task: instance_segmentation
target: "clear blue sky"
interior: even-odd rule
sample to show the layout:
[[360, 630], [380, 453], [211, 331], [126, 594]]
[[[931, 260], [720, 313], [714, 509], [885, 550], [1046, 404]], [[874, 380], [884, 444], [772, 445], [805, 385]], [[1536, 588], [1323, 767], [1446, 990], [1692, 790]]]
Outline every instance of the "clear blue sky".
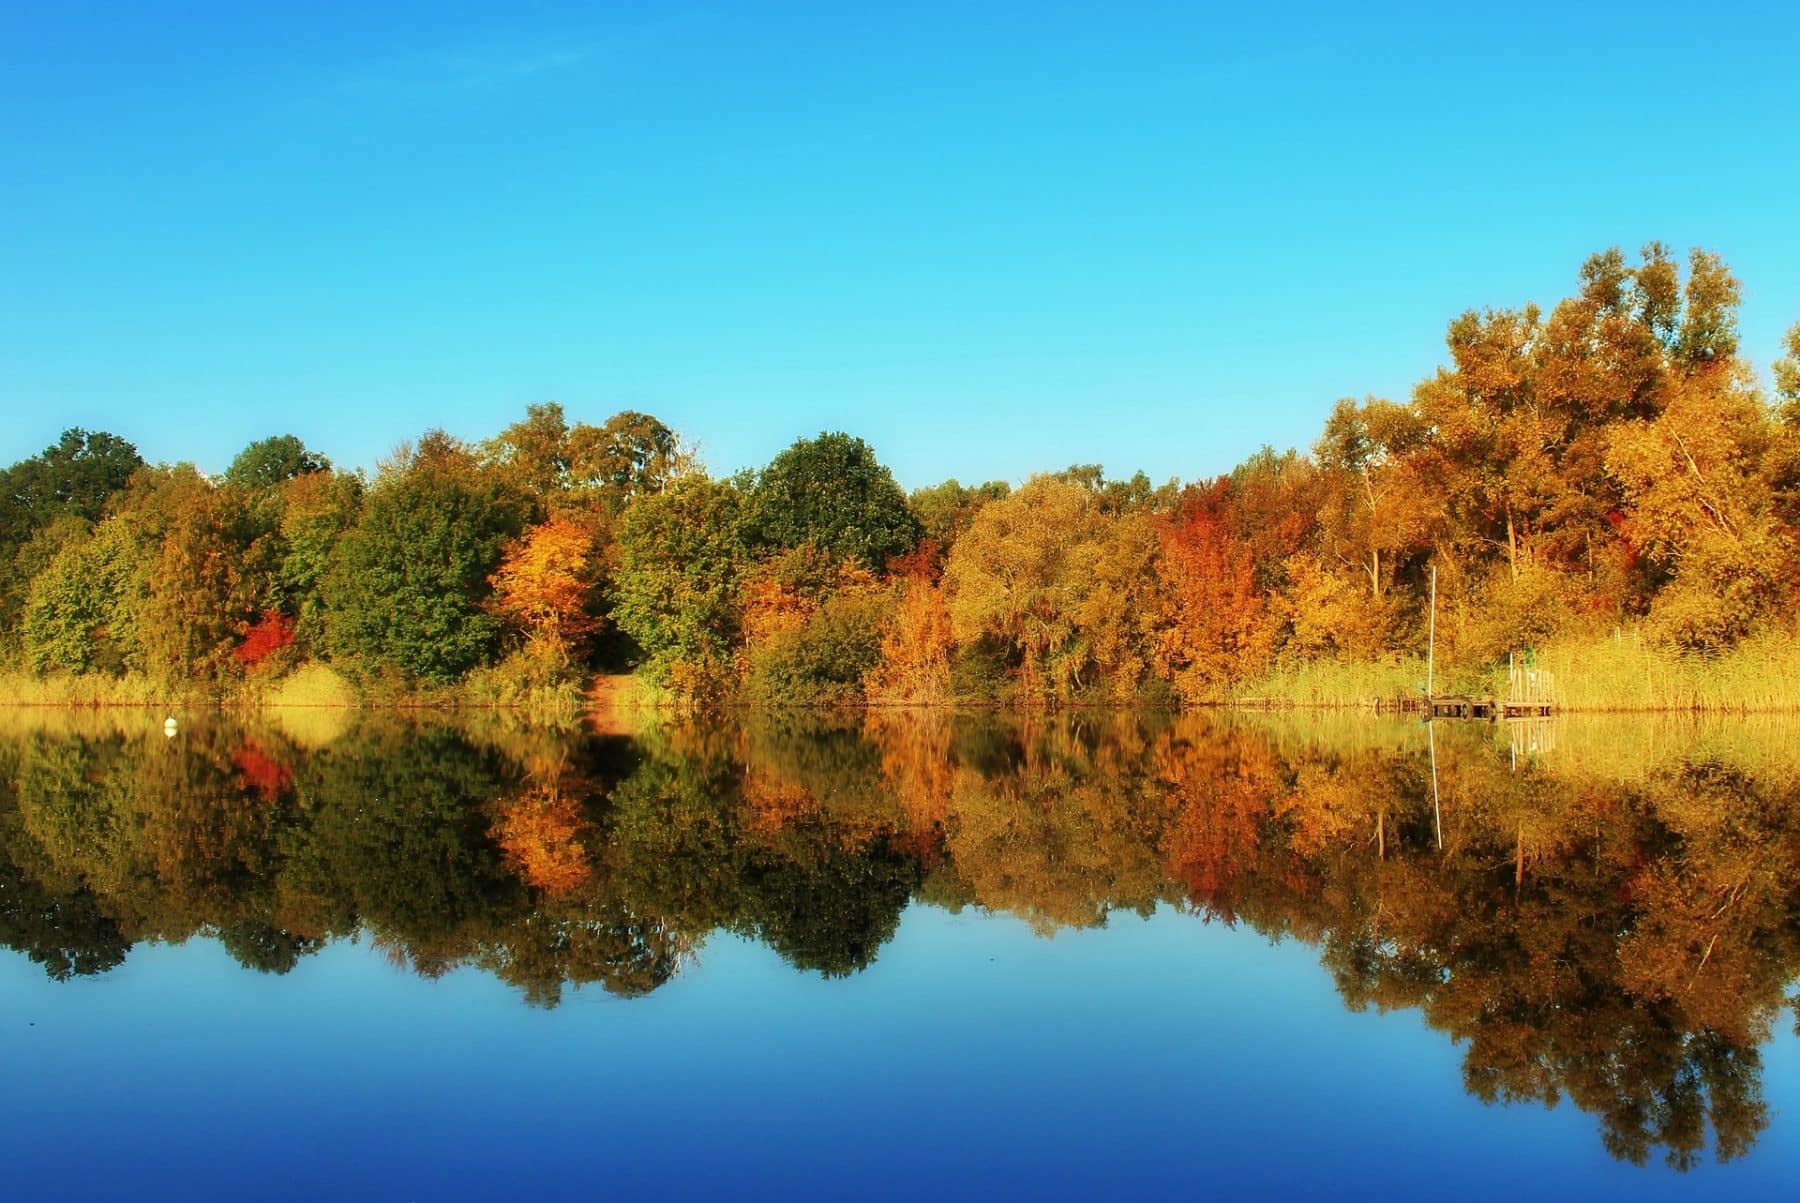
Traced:
[[649, 410], [696, 439], [715, 472], [757, 465], [798, 436], [838, 427], [868, 438], [906, 485], [1022, 475], [1079, 461], [1188, 479], [1224, 470], [1262, 443], [1307, 446], [1339, 395], [1403, 395], [1441, 360], [1443, 324], [1461, 308], [1564, 296], [1586, 252], [1653, 239], [1718, 249], [1745, 279], [1744, 344], [1761, 367], [1800, 310], [1800, 20], [1787, 5], [1528, 4], [1419, 7], [1069, 4], [151, 5], [8, 0], [0, 6], [0, 463], [34, 453], [70, 423], [122, 433], [150, 457], [220, 469], [247, 440], [290, 429], [343, 464], [366, 464], [430, 425], [480, 439], [543, 399], [593, 421], [625, 407]]

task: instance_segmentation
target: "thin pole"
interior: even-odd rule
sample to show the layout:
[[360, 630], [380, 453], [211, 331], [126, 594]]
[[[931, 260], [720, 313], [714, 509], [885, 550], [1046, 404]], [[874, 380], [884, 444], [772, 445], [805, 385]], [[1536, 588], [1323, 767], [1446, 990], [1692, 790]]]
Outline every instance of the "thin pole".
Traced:
[[1428, 664], [1427, 697], [1428, 702], [1434, 695], [1435, 627], [1435, 608], [1437, 569], [1433, 561], [1430, 578], [1430, 610], [1428, 622]]
[[1427, 722], [1430, 753], [1432, 788], [1432, 796], [1434, 815], [1434, 827], [1438, 849], [1442, 850], [1441, 811], [1439, 802], [1437, 760], [1435, 745], [1435, 722]]

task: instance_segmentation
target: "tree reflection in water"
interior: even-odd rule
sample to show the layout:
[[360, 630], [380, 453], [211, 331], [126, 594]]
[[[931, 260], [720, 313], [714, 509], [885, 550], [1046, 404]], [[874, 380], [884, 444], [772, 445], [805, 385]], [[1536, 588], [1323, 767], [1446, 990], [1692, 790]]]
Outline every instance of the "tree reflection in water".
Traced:
[[174, 742], [132, 719], [62, 715], [26, 722], [15, 715], [0, 741], [0, 939], [59, 980], [115, 968], [138, 941], [213, 936], [248, 969], [281, 974], [330, 941], [365, 932], [395, 961], [427, 976], [476, 965], [550, 1007], [573, 985], [643, 996], [669, 980], [713, 931], [761, 940], [799, 970], [843, 977], [874, 962], [909, 903], [1013, 913], [1044, 934], [1166, 906], [1315, 946], [1350, 1008], [1415, 1009], [1463, 1048], [1465, 1088], [1484, 1101], [1571, 1102], [1596, 1116], [1614, 1156], [1692, 1166], [1710, 1145], [1721, 1160], [1746, 1153], [1768, 1123], [1759, 1062], [1800, 957], [1800, 776], [1784, 754], [1790, 732], [1747, 724], [1573, 723], [1525, 728], [1439, 727], [1435, 787], [1423, 727], [1397, 722], [1156, 714], [759, 716], [731, 724], [660, 726], [636, 738], [523, 732], [469, 723], [374, 720], [313, 740], [218, 719], [190, 721]]

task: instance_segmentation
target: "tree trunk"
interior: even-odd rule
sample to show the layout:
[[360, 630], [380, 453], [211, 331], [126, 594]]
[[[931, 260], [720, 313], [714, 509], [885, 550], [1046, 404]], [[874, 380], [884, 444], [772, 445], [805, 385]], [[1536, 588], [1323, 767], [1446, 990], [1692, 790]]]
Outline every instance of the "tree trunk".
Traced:
[[1507, 512], [1507, 536], [1509, 567], [1512, 582], [1516, 583], [1518, 578], [1517, 549], [1517, 540], [1513, 516], [1510, 506]]

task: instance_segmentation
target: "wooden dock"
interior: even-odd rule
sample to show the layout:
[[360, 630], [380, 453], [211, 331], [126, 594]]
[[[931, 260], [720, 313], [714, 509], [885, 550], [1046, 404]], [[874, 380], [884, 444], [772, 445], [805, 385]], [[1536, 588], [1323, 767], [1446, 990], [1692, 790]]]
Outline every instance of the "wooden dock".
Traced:
[[1479, 719], [1489, 721], [1546, 717], [1554, 712], [1554, 703], [1546, 699], [1531, 699], [1512, 697], [1503, 699], [1460, 696], [1441, 696], [1426, 700], [1421, 706], [1421, 711], [1433, 718]]
[[1382, 699], [1374, 702], [1377, 713], [1417, 713], [1429, 718], [1442, 718], [1492, 721], [1543, 718], [1552, 715], [1555, 709], [1555, 683], [1552, 673], [1520, 664], [1510, 661], [1507, 696], [1428, 695]]
[[1554, 709], [1555, 683], [1553, 674], [1535, 667], [1532, 653], [1528, 648], [1522, 664], [1516, 655], [1508, 653], [1508, 689], [1504, 699], [1435, 695], [1435, 627], [1437, 584], [1437, 567], [1434, 560], [1431, 566], [1428, 638], [1427, 676], [1423, 695], [1418, 698], [1400, 698], [1376, 703], [1377, 712], [1418, 712], [1430, 719], [1444, 718], [1498, 720], [1539, 719], [1550, 716]]

